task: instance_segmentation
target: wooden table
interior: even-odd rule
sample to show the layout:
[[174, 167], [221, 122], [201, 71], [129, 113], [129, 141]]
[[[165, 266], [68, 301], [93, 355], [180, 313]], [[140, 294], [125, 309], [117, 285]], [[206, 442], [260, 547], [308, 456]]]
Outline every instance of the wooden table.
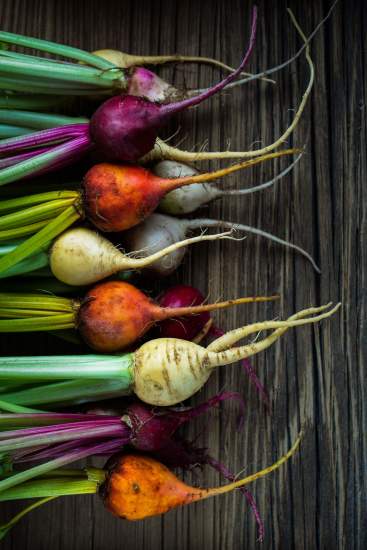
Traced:
[[[319, 277], [303, 258], [251, 235], [243, 243], [227, 242], [196, 247], [178, 274], [170, 280], [194, 283], [213, 298], [280, 292], [281, 304], [242, 307], [215, 315], [217, 324], [227, 330], [258, 319], [282, 317], [309, 305], [341, 300], [344, 308], [329, 322], [288, 332], [275, 346], [251, 361], [270, 394], [271, 406], [269, 415], [239, 365], [220, 369], [192, 403], [196, 403], [224, 388], [239, 390], [246, 401], [246, 425], [242, 433], [235, 433], [236, 404], [227, 404], [208, 418], [198, 419], [184, 434], [195, 438], [235, 472], [251, 472], [271, 462], [288, 448], [303, 423], [306, 429], [300, 452], [291, 462], [269, 478], [251, 486], [267, 529], [262, 549], [366, 549], [366, 437], [366, 397], [364, 389], [367, 347], [366, 330], [366, 147], [366, 45], [367, 3], [356, 0], [348, 3], [340, 0], [334, 13], [312, 42], [312, 56], [316, 66], [316, 83], [308, 106], [290, 144], [307, 145], [307, 153], [293, 172], [271, 190], [237, 199], [226, 198], [211, 205], [206, 215], [251, 224], [297, 243], [312, 253], [323, 270]], [[1, 29], [61, 41], [90, 50], [109, 46], [135, 53], [172, 53], [211, 55], [235, 66], [246, 46], [249, 26], [250, 2], [236, 0], [218, 1], [123, 0], [117, 1], [2, 0], [0, 7]], [[144, 522], [127, 524], [107, 514], [96, 496], [60, 499], [26, 517], [4, 542], [3, 549], [41, 550], [200, 549], [234, 549], [259, 547], [254, 519], [239, 492], [187, 507]], [[303, 56], [289, 68], [276, 75], [277, 85], [252, 83], [214, 99], [181, 117], [177, 142], [184, 138], [183, 147], [199, 147], [206, 139], [213, 150], [221, 148], [247, 149], [272, 142], [288, 125], [307, 85], [308, 70]], [[257, 45], [249, 67], [254, 72], [280, 63], [301, 46], [287, 15], [285, 1], [259, 1], [260, 15]], [[2, 352], [25, 350], [32, 354], [74, 351], [51, 337], [32, 336], [2, 336]], [[163, 77], [178, 85], [201, 86], [218, 80], [220, 74], [210, 67], [189, 65], [159, 70]], [[327, 12], [330, 2], [314, 0], [307, 2], [289, 2], [307, 35]], [[286, 161], [269, 163], [256, 170], [232, 176], [223, 186], [249, 186], [266, 180], [286, 166]], [[185, 480], [210, 485], [223, 482], [209, 467], [201, 474], [185, 474]], [[2, 522], [22, 506], [18, 503], [1, 507]], [[168, 131], [179, 128], [177, 121]]]

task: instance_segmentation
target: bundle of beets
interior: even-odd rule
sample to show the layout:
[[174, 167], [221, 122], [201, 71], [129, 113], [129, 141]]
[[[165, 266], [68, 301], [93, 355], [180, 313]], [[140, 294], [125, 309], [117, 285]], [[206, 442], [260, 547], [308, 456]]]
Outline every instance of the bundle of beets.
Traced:
[[[234, 236], [235, 231], [257, 235], [301, 253], [320, 272], [312, 257], [299, 246], [250, 225], [203, 217], [192, 219], [186, 216], [222, 196], [240, 196], [270, 188], [292, 170], [303, 154], [303, 146], [277, 150], [291, 136], [303, 112], [314, 81], [314, 69], [309, 50], [310, 41], [330, 13], [306, 39], [291, 11], [287, 10], [303, 43], [298, 52], [283, 64], [254, 75], [243, 73], [255, 44], [258, 11], [254, 7], [248, 49], [237, 70], [215, 59], [175, 55], [157, 56], [134, 56], [111, 50], [100, 50], [92, 54], [72, 47], [0, 31], [0, 217], [0, 333], [50, 332], [79, 346], [75, 355], [0, 357], [0, 451], [0, 501], [38, 498], [0, 528], [0, 539], [29, 511], [59, 496], [99, 493], [107, 509], [120, 518], [134, 521], [240, 488], [254, 512], [261, 540], [265, 531], [254, 498], [245, 485], [279, 468], [297, 451], [301, 438], [301, 431], [289, 450], [272, 465], [239, 480], [226, 465], [176, 431], [183, 425], [226, 400], [236, 400], [243, 409], [243, 398], [236, 392], [223, 391], [200, 405], [189, 407], [181, 404], [205, 386], [214, 368], [239, 362], [268, 406], [270, 399], [248, 358], [268, 348], [292, 327], [315, 323], [333, 315], [341, 304], [305, 308], [287, 319], [257, 322], [226, 332], [215, 326], [209, 312], [241, 304], [275, 301], [279, 295], [243, 297], [209, 304], [196, 288], [182, 284], [161, 292], [156, 301], [128, 281], [141, 269], [157, 278], [169, 275], [179, 267], [189, 244], [220, 239], [243, 240]], [[191, 152], [178, 149], [159, 138], [159, 131], [174, 115], [199, 104], [222, 91], [258, 79], [274, 84], [268, 77], [292, 62], [304, 52], [310, 72], [307, 88], [291, 123], [276, 141], [260, 149], [247, 151]], [[230, 73], [210, 89], [180, 91], [143, 66], [169, 62], [209, 63]], [[264, 183], [240, 189], [223, 190], [211, 182], [235, 172], [292, 154], [297, 156], [284, 170]], [[230, 483], [214, 488], [191, 487], [178, 479], [171, 469], [201, 467], [207, 464], [216, 469]], [[239, 159], [237, 164], [202, 174], [190, 163], [214, 159]], [[109, 458], [104, 468], [69, 469], [72, 462], [94, 456]], [[70, 166], [77, 176], [70, 182], [48, 181], [44, 175]], [[96, 108], [90, 119], [79, 105], [81, 118], [75, 116], [76, 97], [87, 97]], [[108, 399], [117, 399], [117, 407], [91, 403]], [[49, 54], [46, 58], [29, 53], [30, 49]], [[215, 227], [223, 232], [209, 235], [205, 230]], [[79, 167], [87, 171], [79, 184]], [[112, 234], [113, 243], [97, 231]], [[254, 336], [253, 341], [240, 345], [240, 340]], [[95, 353], [85, 353], [86, 345]], [[201, 234], [189, 237], [197, 229]]]

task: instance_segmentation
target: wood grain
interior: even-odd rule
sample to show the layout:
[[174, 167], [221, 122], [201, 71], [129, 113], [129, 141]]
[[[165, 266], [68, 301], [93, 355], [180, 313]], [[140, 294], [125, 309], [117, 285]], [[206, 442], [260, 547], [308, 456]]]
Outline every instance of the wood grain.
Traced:
[[[198, 419], [185, 433], [195, 438], [235, 472], [251, 472], [273, 460], [287, 449], [303, 423], [307, 427], [300, 454], [279, 472], [252, 487], [267, 529], [263, 549], [366, 549], [366, 397], [365, 393], [367, 265], [366, 232], [366, 44], [367, 4], [363, 0], [339, 1], [333, 15], [311, 44], [317, 78], [312, 98], [290, 144], [307, 145], [307, 153], [294, 171], [273, 189], [241, 200], [227, 198], [210, 206], [209, 215], [254, 225], [303, 246], [313, 254], [323, 270], [320, 278], [302, 258], [252, 236], [243, 243], [222, 243], [196, 247], [178, 274], [171, 281], [193, 282], [213, 299], [256, 293], [281, 292], [282, 304], [244, 307], [216, 315], [217, 324], [226, 330], [254, 320], [284, 316], [307, 305], [343, 300], [342, 312], [320, 326], [288, 332], [281, 342], [252, 361], [271, 395], [271, 412], [269, 416], [239, 366], [219, 369], [193, 404], [224, 388], [240, 390], [247, 402], [246, 427], [241, 433], [234, 433], [235, 405], [227, 405], [209, 419]], [[0, 25], [2, 29], [60, 41], [88, 49], [112, 47], [135, 53], [183, 53], [215, 56], [232, 65], [237, 63], [246, 45], [249, 25], [250, 2], [237, 0], [188, 1], [73, 0], [1, 0]], [[255, 523], [240, 494], [231, 494], [139, 523], [124, 523], [105, 513], [97, 497], [62, 499], [32, 513], [3, 543], [3, 549], [41, 550], [174, 549], [180, 550], [258, 548]], [[226, 147], [229, 139], [233, 149], [250, 148], [255, 142], [270, 143], [288, 124], [307, 84], [307, 66], [303, 58], [276, 76], [277, 86], [257, 82], [214, 99], [180, 117], [180, 136], [188, 148], [207, 140], [211, 149]], [[250, 68], [254, 71], [280, 63], [299, 47], [300, 42], [288, 19], [284, 0], [259, 1], [260, 20], [257, 44]], [[2, 352], [26, 348], [29, 353], [73, 352], [71, 348], [47, 336], [2, 336]], [[189, 66], [164, 68], [159, 73], [177, 85], [198, 86], [215, 81], [220, 75], [210, 67]], [[326, 13], [330, 2], [315, 0], [300, 2], [289, 2], [307, 35]], [[234, 175], [224, 185], [244, 185], [264, 181], [286, 164], [274, 162], [248, 173]], [[196, 478], [187, 473], [184, 479], [209, 485], [221, 483], [220, 477], [208, 468]], [[17, 503], [1, 507], [1, 521], [21, 507]]]

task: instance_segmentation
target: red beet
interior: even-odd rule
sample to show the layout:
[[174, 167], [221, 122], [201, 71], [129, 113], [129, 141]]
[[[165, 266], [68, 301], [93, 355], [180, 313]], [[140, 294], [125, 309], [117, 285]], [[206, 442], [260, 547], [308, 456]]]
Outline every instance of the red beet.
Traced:
[[[202, 312], [187, 318], [166, 319], [158, 324], [159, 336], [164, 337], [177, 338], [191, 341], [199, 334], [210, 319], [210, 312]], [[205, 301], [204, 297], [198, 289], [188, 285], [177, 285], [164, 292], [158, 299], [160, 306], [167, 308], [176, 308], [200, 305]]]

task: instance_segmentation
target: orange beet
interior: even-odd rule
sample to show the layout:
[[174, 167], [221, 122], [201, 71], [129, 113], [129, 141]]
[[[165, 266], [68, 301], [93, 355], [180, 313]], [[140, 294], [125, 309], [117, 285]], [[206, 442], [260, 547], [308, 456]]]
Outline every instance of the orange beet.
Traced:
[[300, 433], [291, 448], [273, 464], [253, 474], [223, 486], [208, 488], [195, 488], [185, 484], [180, 480], [165, 466], [159, 462], [145, 455], [129, 454], [116, 457], [113, 464], [107, 464], [108, 473], [105, 481], [101, 488], [101, 495], [107, 508], [114, 514], [121, 518], [131, 520], [138, 520], [151, 516], [163, 514], [173, 508], [229, 492], [233, 490], [244, 486], [276, 470], [291, 458], [298, 449], [301, 439]]
[[123, 166], [106, 163], [93, 166], [87, 173], [83, 181], [84, 199], [84, 206], [87, 216], [101, 231], [115, 232], [125, 230], [138, 224], [155, 210], [164, 192], [160, 185], [160, 179], [141, 167], [125, 165]]
[[163, 514], [171, 509], [201, 499], [202, 490], [191, 487], [180, 481], [167, 467], [153, 459], [146, 456], [136, 455], [125, 455], [119, 461], [109, 476], [108, 480], [102, 489], [105, 506], [114, 514], [123, 519], [138, 520], [151, 516]]
[[104, 232], [119, 232], [130, 228], [140, 223], [154, 211], [165, 194], [175, 189], [194, 183], [207, 183], [219, 178], [243, 169], [249, 168], [268, 160], [300, 152], [298, 149], [288, 149], [268, 154], [208, 173], [198, 174], [174, 178], [162, 178], [139, 166], [119, 165], [108, 163], [102, 163], [94, 166], [86, 174], [83, 181], [83, 205], [87, 218], [92, 221], [94, 225]]
[[263, 297], [249, 297], [210, 304], [188, 307], [166, 308], [160, 306], [131, 284], [121, 281], [111, 281], [98, 284], [87, 293], [79, 308], [77, 324], [83, 338], [93, 349], [104, 352], [120, 351], [129, 346], [146, 333], [156, 322], [171, 318], [229, 307], [236, 304], [267, 301], [277, 299], [277, 296]]
[[79, 311], [78, 327], [84, 339], [94, 349], [107, 352], [120, 350], [132, 343], [146, 332], [155, 321], [160, 309], [154, 302], [131, 284], [120, 281], [112, 281], [97, 285], [88, 292]]

